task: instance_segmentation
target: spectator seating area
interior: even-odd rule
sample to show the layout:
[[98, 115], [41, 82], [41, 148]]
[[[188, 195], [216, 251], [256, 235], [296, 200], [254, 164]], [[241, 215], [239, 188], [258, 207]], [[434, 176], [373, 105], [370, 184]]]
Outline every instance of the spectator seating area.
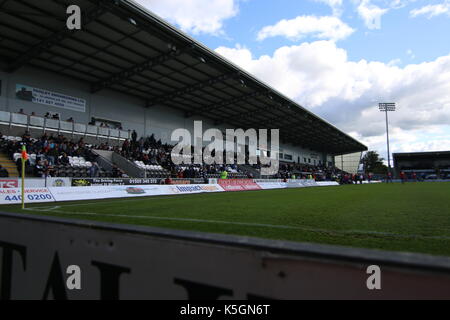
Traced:
[[[126, 139], [121, 147], [110, 145], [104, 142], [99, 146], [84, 143], [83, 138], [76, 141], [70, 141], [62, 135], [54, 136], [45, 134], [39, 139], [34, 139], [27, 133], [20, 137], [8, 136], [3, 138], [2, 150], [6, 151], [19, 167], [21, 155], [21, 144], [26, 143], [29, 156], [27, 173], [39, 177], [45, 176], [62, 177], [122, 177], [126, 175], [118, 168], [110, 172], [102, 169], [95, 162], [96, 156], [91, 150], [97, 149], [114, 151], [129, 160], [142, 170], [146, 170], [146, 177], [153, 178], [203, 179], [220, 178], [222, 172], [227, 170], [229, 179], [253, 178], [251, 174], [236, 165], [175, 165], [171, 160], [171, 153], [173, 146], [163, 144], [152, 136], [145, 139], [141, 138], [139, 141]], [[300, 179], [314, 177], [317, 181], [338, 180], [343, 174], [340, 170], [334, 167], [316, 166], [304, 164], [282, 163], [278, 173], [270, 178], [285, 179], [295, 178]], [[261, 168], [257, 164], [256, 168]]]
[[0, 148], [16, 163], [19, 173], [21, 172], [21, 151], [22, 145], [26, 146], [29, 158], [26, 163], [26, 172], [27, 176], [42, 177], [112, 177], [113, 173], [105, 170], [100, 167], [94, 162], [96, 157], [91, 150], [93, 145], [88, 145], [83, 143], [82, 139], [75, 143], [60, 135], [56, 137], [44, 135], [39, 139], [33, 139], [27, 132], [21, 137], [3, 136]]
[[168, 178], [170, 177], [170, 173], [160, 165], [147, 165], [142, 161], [134, 161], [135, 165], [144, 170], [146, 170], [147, 174], [146, 176], [149, 178]]
[[300, 179], [308, 178], [312, 176], [316, 181], [335, 181], [339, 179], [344, 173], [339, 169], [335, 167], [329, 167], [322, 165], [315, 165], [290, 163], [286, 163], [280, 162], [280, 168], [278, 174], [273, 176], [272, 178], [285, 179], [289, 179], [295, 176], [295, 178]]

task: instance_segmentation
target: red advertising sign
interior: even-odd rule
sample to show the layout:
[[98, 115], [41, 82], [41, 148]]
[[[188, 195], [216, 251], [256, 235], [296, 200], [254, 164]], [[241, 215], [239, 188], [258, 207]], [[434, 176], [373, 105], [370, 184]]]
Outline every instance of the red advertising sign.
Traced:
[[221, 179], [217, 183], [226, 191], [236, 191], [257, 190], [262, 190], [262, 188], [251, 179], [231, 179], [229, 180]]
[[3, 188], [18, 188], [19, 186], [18, 180], [16, 179], [0, 179], [0, 189]]

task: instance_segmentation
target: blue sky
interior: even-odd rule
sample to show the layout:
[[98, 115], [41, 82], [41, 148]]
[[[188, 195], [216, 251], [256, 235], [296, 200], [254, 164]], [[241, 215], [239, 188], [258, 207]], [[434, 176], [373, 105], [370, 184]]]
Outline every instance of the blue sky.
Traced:
[[196, 39], [312, 111], [385, 156], [385, 135], [384, 119], [377, 109], [378, 102], [393, 101], [398, 103], [398, 111], [391, 116], [393, 152], [450, 150], [450, 44], [447, 39], [450, 28], [450, 0], [212, 0], [137, 0], [141, 4], [170, 22]]
[[[341, 20], [357, 31], [350, 36], [339, 42], [339, 46], [347, 50], [350, 60], [360, 60], [379, 61], [387, 63], [397, 59], [402, 59], [401, 66], [412, 62], [417, 63], [431, 60], [450, 53], [450, 47], [448, 42], [444, 40], [446, 31], [450, 31], [450, 20], [448, 15], [441, 15], [431, 19], [425, 17], [417, 18], [410, 18], [410, 10], [432, 4], [442, 3], [442, 1], [417, 0], [398, 9], [392, 9], [382, 17], [381, 28], [374, 30], [367, 29], [363, 21], [355, 10], [354, 2], [344, 0], [343, 11]], [[198, 34], [190, 34], [195, 38], [209, 47], [214, 48], [221, 46], [233, 46], [238, 43], [251, 49], [255, 56], [271, 54], [278, 48], [284, 45], [292, 44], [294, 42], [282, 37], [275, 37], [261, 41], [257, 41], [257, 32], [265, 26], [273, 24], [283, 19], [292, 19], [300, 15], [310, 15], [323, 16], [332, 15], [332, 9], [326, 4], [310, 0], [248, 0], [239, 2], [239, 14], [224, 22], [224, 34], [214, 35], [202, 33]], [[316, 40], [312, 37], [306, 37], [300, 41], [307, 41]], [[407, 54], [408, 49], [412, 51], [414, 58]], [[389, 1], [380, 1], [377, 3], [385, 3]]]

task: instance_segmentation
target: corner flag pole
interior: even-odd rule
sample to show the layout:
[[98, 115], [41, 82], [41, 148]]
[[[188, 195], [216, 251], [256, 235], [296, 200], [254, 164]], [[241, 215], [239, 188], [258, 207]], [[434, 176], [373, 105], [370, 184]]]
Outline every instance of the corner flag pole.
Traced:
[[22, 209], [25, 209], [25, 163], [28, 158], [28, 155], [26, 151], [26, 147], [24, 144], [22, 147], [22, 182], [21, 193], [22, 205]]

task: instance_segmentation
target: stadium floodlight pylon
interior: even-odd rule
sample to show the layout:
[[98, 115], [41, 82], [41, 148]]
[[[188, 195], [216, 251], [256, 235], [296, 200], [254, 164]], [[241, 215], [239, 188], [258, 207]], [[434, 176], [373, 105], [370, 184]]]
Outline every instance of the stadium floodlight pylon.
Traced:
[[388, 168], [388, 173], [392, 174], [390, 158], [390, 154], [389, 137], [388, 115], [388, 112], [391, 112], [396, 111], [396, 103], [379, 103], [379, 109], [381, 112], [385, 112], [386, 122], [387, 143], [387, 148]]

